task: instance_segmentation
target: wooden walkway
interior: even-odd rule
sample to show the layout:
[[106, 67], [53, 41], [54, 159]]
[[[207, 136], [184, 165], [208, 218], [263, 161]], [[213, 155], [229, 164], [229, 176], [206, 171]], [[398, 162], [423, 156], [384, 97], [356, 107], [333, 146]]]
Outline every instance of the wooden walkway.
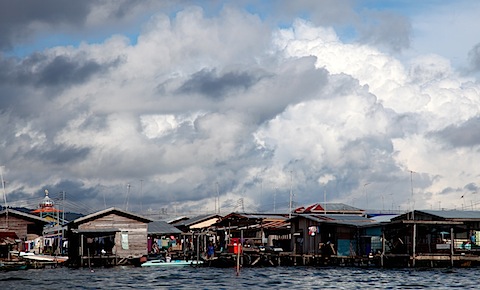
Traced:
[[[360, 257], [331, 255], [332, 256], [323, 256], [319, 254], [296, 254], [289, 252], [272, 253], [256, 252], [245, 252], [240, 255], [240, 263], [242, 267], [275, 266], [338, 266], [361, 267], [375, 267], [380, 268], [399, 267], [403, 268], [408, 267], [465, 267], [480, 266], [480, 256], [475, 255], [459, 254], [452, 255], [446, 254], [418, 254], [414, 257], [407, 254], [391, 254], [367, 256]], [[232, 267], [236, 265], [237, 255], [232, 253], [221, 253], [211, 259], [207, 259], [205, 265], [215, 267]]]

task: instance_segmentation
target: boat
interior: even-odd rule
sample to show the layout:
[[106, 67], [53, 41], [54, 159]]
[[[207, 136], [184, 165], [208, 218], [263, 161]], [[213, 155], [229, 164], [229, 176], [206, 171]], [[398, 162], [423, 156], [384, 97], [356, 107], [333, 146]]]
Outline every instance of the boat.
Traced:
[[21, 270], [25, 270], [27, 269], [27, 265], [23, 262], [18, 262], [10, 261], [12, 262], [6, 261], [0, 261], [0, 271], [12, 271]]
[[12, 256], [16, 256], [21, 259], [26, 260], [40, 262], [46, 262], [63, 263], [67, 261], [69, 257], [65, 256], [56, 256], [40, 254], [36, 254], [28, 252], [27, 252], [10, 251], [10, 252]]
[[167, 267], [174, 266], [172, 267], [179, 266], [197, 266], [203, 264], [203, 261], [198, 261], [190, 260], [192, 261], [180, 260], [172, 260], [168, 261], [161, 259], [158, 259], [154, 260], [150, 260], [140, 265], [143, 267], [154, 267], [158, 266], [163, 267]]

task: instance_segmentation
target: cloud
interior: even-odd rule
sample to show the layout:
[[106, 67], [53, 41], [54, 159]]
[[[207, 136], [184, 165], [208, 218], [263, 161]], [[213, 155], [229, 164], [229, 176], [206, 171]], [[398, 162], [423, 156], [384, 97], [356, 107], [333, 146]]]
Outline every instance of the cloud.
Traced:
[[469, 67], [470, 71], [476, 72], [480, 71], [480, 43], [477, 43], [468, 53]]
[[479, 117], [475, 117], [466, 121], [465, 123], [457, 125], [451, 125], [440, 131], [433, 134], [432, 135], [443, 139], [445, 143], [450, 145], [454, 147], [469, 147], [476, 146], [480, 145], [480, 121]]
[[2, 21], [0, 27], [0, 50], [8, 50], [13, 48], [16, 43], [21, 43], [34, 36], [39, 26], [45, 25], [52, 27], [66, 23], [73, 26], [78, 25], [82, 26], [92, 6], [92, 1], [85, 1], [70, 3], [62, 1], [52, 0], [47, 0], [42, 2], [34, 1], [5, 1], [0, 4], [0, 18]]
[[229, 91], [236, 89], [246, 89], [252, 85], [256, 81], [254, 77], [245, 72], [227, 72], [218, 77], [215, 71], [209, 71], [203, 70], [196, 73], [179, 88], [179, 93], [200, 93], [204, 95], [215, 99], [227, 97]]
[[[474, 79], [460, 75], [445, 57], [432, 53], [400, 58], [386, 52], [384, 46], [400, 51], [408, 47], [410, 33], [407, 18], [372, 14], [372, 26], [366, 25], [362, 42], [341, 40], [331, 19], [320, 25], [321, 15], [332, 13], [358, 16], [348, 1], [340, 3], [346, 8], [314, 11], [319, 18], [291, 20], [292, 25], [273, 29], [267, 16], [247, 12], [231, 3], [214, 13], [197, 6], [187, 7], [170, 14], [170, 10], [161, 11], [151, 2], [138, 6], [136, 1], [117, 4], [102, 2], [99, 10], [86, 9], [79, 21], [89, 30], [112, 12], [122, 21], [144, 22], [135, 41], [125, 35], [110, 35], [101, 42], [84, 42], [71, 46], [59, 45], [24, 56], [2, 56], [0, 70], [0, 129], [2, 149], [0, 156], [8, 180], [11, 199], [37, 198], [46, 187], [53, 192], [65, 190], [91, 209], [112, 206], [126, 207], [127, 187], [130, 183], [129, 210], [138, 210], [144, 206], [156, 212], [163, 208], [199, 213], [212, 212], [218, 183], [223, 211], [233, 210], [241, 199], [247, 211], [272, 210], [274, 194], [280, 211], [288, 209], [289, 191], [293, 192], [295, 205], [322, 201], [325, 190], [328, 201], [349, 203], [361, 207], [367, 207], [363, 185], [368, 183], [368, 207], [382, 208], [382, 200], [388, 197], [392, 208], [408, 209], [411, 187], [411, 170], [417, 173], [412, 177], [417, 207], [429, 208], [441, 201], [445, 208], [458, 206], [453, 197], [476, 186], [479, 171], [472, 162], [478, 151], [477, 135], [471, 133], [478, 122], [480, 89]], [[398, 23], [398, 39], [386, 33], [392, 23]], [[339, 20], [359, 27], [360, 18]], [[148, 6], [157, 8], [149, 15], [144, 9]], [[124, 12], [133, 9], [136, 17]]]
[[410, 47], [410, 40], [412, 32], [412, 28], [410, 22], [406, 17], [389, 12], [380, 12], [370, 12], [365, 16], [366, 20], [359, 28], [359, 38], [360, 42], [376, 46], [384, 47], [394, 52], [400, 52]]

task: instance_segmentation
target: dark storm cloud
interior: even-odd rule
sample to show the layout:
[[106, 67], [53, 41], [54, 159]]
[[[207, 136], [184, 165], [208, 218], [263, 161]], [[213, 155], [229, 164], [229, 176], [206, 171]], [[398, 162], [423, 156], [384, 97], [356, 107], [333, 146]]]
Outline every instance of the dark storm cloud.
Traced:
[[0, 84], [13, 84], [43, 86], [67, 86], [73, 84], [79, 84], [89, 80], [93, 75], [104, 72], [113, 66], [119, 65], [120, 60], [116, 60], [105, 64], [79, 56], [74, 57], [62, 55], [52, 58], [40, 53], [36, 53], [20, 62], [15, 58], [11, 58], [0, 60]]
[[188, 80], [179, 88], [178, 93], [200, 93], [208, 97], [215, 98], [224, 98], [231, 91], [237, 89], [245, 90], [258, 81], [258, 77], [246, 72], [228, 72], [222, 75], [217, 74], [216, 70], [210, 70], [204, 69], [192, 75], [190, 79]]
[[470, 183], [466, 185], [465, 185], [464, 189], [468, 190], [469, 191], [474, 192], [476, 193], [479, 189], [478, 185], [474, 183]]
[[410, 22], [406, 17], [389, 12], [371, 12], [366, 15], [365, 21], [358, 30], [359, 34], [359, 40], [364, 43], [382, 46], [394, 51], [399, 52], [410, 47], [410, 40], [412, 29]]
[[105, 70], [106, 67], [92, 60], [88, 60], [84, 62], [78, 62], [63, 56], [58, 56], [45, 66], [42, 71], [38, 74], [39, 78], [38, 79], [37, 84], [51, 86], [49, 85], [72, 84], [77, 84], [82, 83], [87, 80], [96, 73], [101, 72]]
[[0, 50], [10, 49], [18, 42], [23, 42], [34, 34], [35, 23], [39, 23], [51, 25], [57, 25], [61, 23], [67, 23], [73, 26], [78, 25], [82, 27], [87, 15], [90, 11], [94, 1], [74, 1], [52, 0], [44, 0], [40, 1], [34, 0], [10, 0], [5, 1], [0, 1]]
[[480, 43], [478, 43], [470, 50], [468, 54], [469, 66], [470, 71], [476, 72], [480, 72]]
[[47, 163], [60, 165], [67, 164], [73, 162], [78, 162], [86, 158], [90, 152], [90, 148], [84, 148], [74, 147], [62, 145], [55, 145], [53, 148], [45, 150], [39, 149], [35, 149], [26, 153], [26, 158], [32, 158], [41, 160]]
[[[75, 1], [53, 0], [9, 0], [5, 1], [0, 1], [0, 50], [7, 51], [13, 49], [16, 45], [32, 42], [37, 38], [47, 33], [66, 34], [71, 35], [73, 31], [83, 35], [86, 29], [94, 33], [107, 28], [112, 29], [109, 25], [115, 23], [119, 23], [140, 13], [151, 13], [152, 7], [165, 7], [169, 5], [168, 1], [143, 1], [129, 0], [107, 1], [89, 0]], [[103, 17], [103, 19], [95, 19], [98, 23], [102, 23], [100, 27], [86, 27], [86, 21], [91, 13], [100, 9], [105, 13], [101, 13], [95, 17]]]
[[440, 131], [433, 133], [432, 135], [439, 138], [443, 140], [448, 144], [454, 147], [465, 147], [476, 146], [480, 144], [480, 117], [475, 117], [458, 126], [454, 125], [448, 127]]

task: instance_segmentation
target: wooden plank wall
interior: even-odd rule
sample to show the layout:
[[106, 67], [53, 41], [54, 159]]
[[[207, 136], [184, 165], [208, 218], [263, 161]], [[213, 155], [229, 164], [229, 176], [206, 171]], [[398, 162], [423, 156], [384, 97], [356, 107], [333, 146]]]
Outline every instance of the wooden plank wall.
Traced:
[[[94, 220], [79, 225], [79, 229], [90, 230], [94, 229], [96, 230], [117, 228], [121, 231], [115, 234], [115, 246], [114, 250], [119, 258], [137, 258], [147, 254], [147, 230], [148, 224], [140, 221], [112, 213]], [[128, 234], [128, 249], [123, 249], [121, 244], [122, 240], [122, 233]]]
[[0, 219], [0, 228], [4, 229], [6, 225], [7, 227], [6, 231], [12, 231], [16, 233], [19, 239], [24, 239], [24, 241], [27, 237], [27, 231], [28, 225], [34, 224], [33, 222], [20, 218], [10, 214], [8, 217], [8, 224], [6, 224], [5, 218], [4, 214]]

